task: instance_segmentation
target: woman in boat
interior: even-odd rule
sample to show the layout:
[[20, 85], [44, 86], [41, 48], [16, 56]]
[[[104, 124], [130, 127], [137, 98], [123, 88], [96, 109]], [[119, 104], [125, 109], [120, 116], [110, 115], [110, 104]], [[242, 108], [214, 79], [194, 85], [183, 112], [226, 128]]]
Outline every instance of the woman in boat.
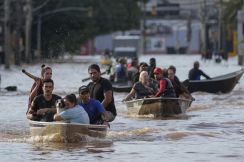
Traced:
[[139, 81], [134, 84], [133, 87], [130, 92], [123, 100], [123, 101], [127, 101], [133, 98], [140, 99], [140, 98], [151, 97], [154, 95], [155, 91], [154, 87], [150, 81], [149, 76], [147, 71], [143, 71], [140, 73], [139, 80]]
[[66, 109], [64, 111], [60, 112], [59, 113], [57, 109], [57, 113], [54, 116], [54, 120], [57, 121], [65, 120], [65, 121], [73, 123], [88, 124], [90, 123], [88, 114], [87, 113], [84, 109], [84, 108], [77, 104], [77, 100], [75, 95], [74, 94], [70, 94], [66, 96], [65, 96], [63, 100], [64, 100], [65, 107]]
[[171, 82], [167, 77], [167, 71], [164, 71], [160, 68], [158, 67], [154, 69], [154, 74], [155, 78], [159, 83], [159, 88], [155, 96], [156, 97], [176, 97], [175, 91], [173, 86]]
[[[42, 85], [43, 85], [42, 80], [51, 79], [52, 77], [52, 68], [48, 66], [42, 65], [41, 68], [42, 68], [41, 73], [41, 78], [36, 78], [34, 83], [33, 84], [30, 92], [28, 104], [28, 108], [29, 110], [29, 106], [30, 107], [32, 102], [35, 97], [41, 94], [43, 94]], [[27, 109], [27, 113], [28, 111]]]

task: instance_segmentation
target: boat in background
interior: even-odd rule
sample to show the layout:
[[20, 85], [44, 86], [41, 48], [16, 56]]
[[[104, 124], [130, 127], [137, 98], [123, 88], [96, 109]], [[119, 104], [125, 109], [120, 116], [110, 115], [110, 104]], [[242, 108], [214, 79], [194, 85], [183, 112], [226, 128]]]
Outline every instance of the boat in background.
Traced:
[[191, 106], [192, 100], [185, 99], [179, 98], [144, 98], [142, 99], [136, 99], [128, 101], [125, 102], [128, 110], [129, 114], [136, 115], [149, 115], [151, 114], [155, 116], [153, 117], [163, 117], [167, 116], [176, 115], [183, 113], [185, 113], [187, 109]]
[[112, 86], [114, 91], [117, 92], [130, 92], [132, 88], [132, 86], [133, 86], [131, 82], [119, 83], [112, 82]]
[[84, 142], [84, 138], [85, 140], [87, 136], [93, 137], [97, 137], [102, 138], [106, 137], [108, 125], [100, 125], [82, 124], [74, 123], [54, 122], [47, 122], [33, 121], [29, 120], [30, 128], [30, 134], [32, 138], [43, 138], [53, 142], [65, 142], [69, 143], [78, 142]]
[[207, 80], [208, 79], [200, 80], [185, 80], [183, 83], [188, 89], [190, 93], [198, 91], [206, 92], [211, 93], [228, 93], [232, 91], [240, 79], [243, 73], [244, 73], [244, 69], [242, 69], [237, 71], [236, 71], [228, 74], [215, 77], [212, 78]]

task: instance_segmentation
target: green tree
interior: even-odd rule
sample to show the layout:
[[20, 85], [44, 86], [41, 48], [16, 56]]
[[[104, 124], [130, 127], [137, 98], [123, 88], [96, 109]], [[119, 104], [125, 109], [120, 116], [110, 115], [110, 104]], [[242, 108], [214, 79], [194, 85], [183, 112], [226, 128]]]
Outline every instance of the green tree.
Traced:
[[[115, 31], [122, 30], [122, 31], [134, 28], [138, 28], [139, 26], [141, 14], [140, 8], [138, 6], [138, 0], [81, 0], [51, 0], [35, 14], [34, 21], [38, 19], [38, 15], [51, 11], [63, 8], [72, 7], [78, 7], [88, 9], [84, 11], [70, 11], [60, 12], [42, 17], [42, 49], [44, 49], [43, 53], [47, 54], [51, 51], [55, 51], [56, 54], [63, 50], [72, 52], [80, 48], [80, 45], [90, 39], [98, 35]], [[37, 23], [33, 23], [33, 40], [36, 40], [36, 31]], [[45, 1], [36, 0], [32, 2], [34, 6], [38, 6]]]

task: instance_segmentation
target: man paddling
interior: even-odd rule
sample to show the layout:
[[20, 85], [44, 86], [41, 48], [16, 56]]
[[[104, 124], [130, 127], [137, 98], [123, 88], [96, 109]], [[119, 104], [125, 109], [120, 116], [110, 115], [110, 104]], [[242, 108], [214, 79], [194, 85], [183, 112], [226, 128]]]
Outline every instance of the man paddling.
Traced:
[[210, 77], [201, 70], [199, 69], [200, 65], [201, 64], [197, 61], [194, 62], [194, 67], [189, 71], [188, 78], [190, 80], [200, 80], [200, 77], [203, 76], [207, 79], [212, 79]]

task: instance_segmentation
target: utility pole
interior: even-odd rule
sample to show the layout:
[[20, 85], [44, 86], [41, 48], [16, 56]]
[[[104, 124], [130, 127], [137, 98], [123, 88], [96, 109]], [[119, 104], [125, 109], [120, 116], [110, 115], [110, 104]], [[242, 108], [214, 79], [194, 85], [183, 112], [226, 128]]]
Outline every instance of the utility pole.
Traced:
[[26, 0], [26, 14], [25, 31], [25, 58], [27, 63], [30, 63], [32, 59], [31, 50], [31, 40], [32, 24], [32, 0]]
[[22, 6], [22, 1], [19, 0], [15, 2], [16, 9], [15, 20], [17, 21], [16, 23], [16, 27], [15, 25], [14, 30], [12, 34], [13, 34], [14, 41], [14, 45], [13, 49], [15, 58], [15, 65], [20, 65], [21, 63], [21, 38], [22, 40], [21, 31], [23, 23], [23, 20], [21, 15], [23, 15]]
[[10, 68], [10, 60], [11, 56], [10, 43], [10, 19], [9, 21], [10, 15], [10, 0], [4, 0], [4, 47], [5, 63], [5, 68], [8, 69]]
[[145, 54], [146, 48], [146, 0], [142, 0], [143, 15], [142, 16], [142, 23], [141, 27], [142, 31], [142, 53]]
[[218, 40], [219, 38], [218, 45], [218, 51], [219, 53], [222, 52], [223, 48], [222, 50], [223, 46], [222, 48], [223, 43], [223, 39], [222, 41], [223, 36], [222, 33], [223, 35], [222, 30], [222, 0], [219, 0], [219, 16], [218, 14], [219, 20], [218, 27], [219, 31], [219, 35], [217, 36], [219, 36]]
[[204, 0], [202, 10], [202, 21], [201, 19], [202, 23], [202, 32], [203, 30], [202, 35], [202, 44], [201, 51], [202, 55], [206, 56], [204, 55], [206, 55], [206, 50], [207, 46], [206, 42], [207, 44], [207, 33], [208, 35], [206, 25], [207, 18], [206, 5], [207, 7], [206, 2], [206, 0]]

